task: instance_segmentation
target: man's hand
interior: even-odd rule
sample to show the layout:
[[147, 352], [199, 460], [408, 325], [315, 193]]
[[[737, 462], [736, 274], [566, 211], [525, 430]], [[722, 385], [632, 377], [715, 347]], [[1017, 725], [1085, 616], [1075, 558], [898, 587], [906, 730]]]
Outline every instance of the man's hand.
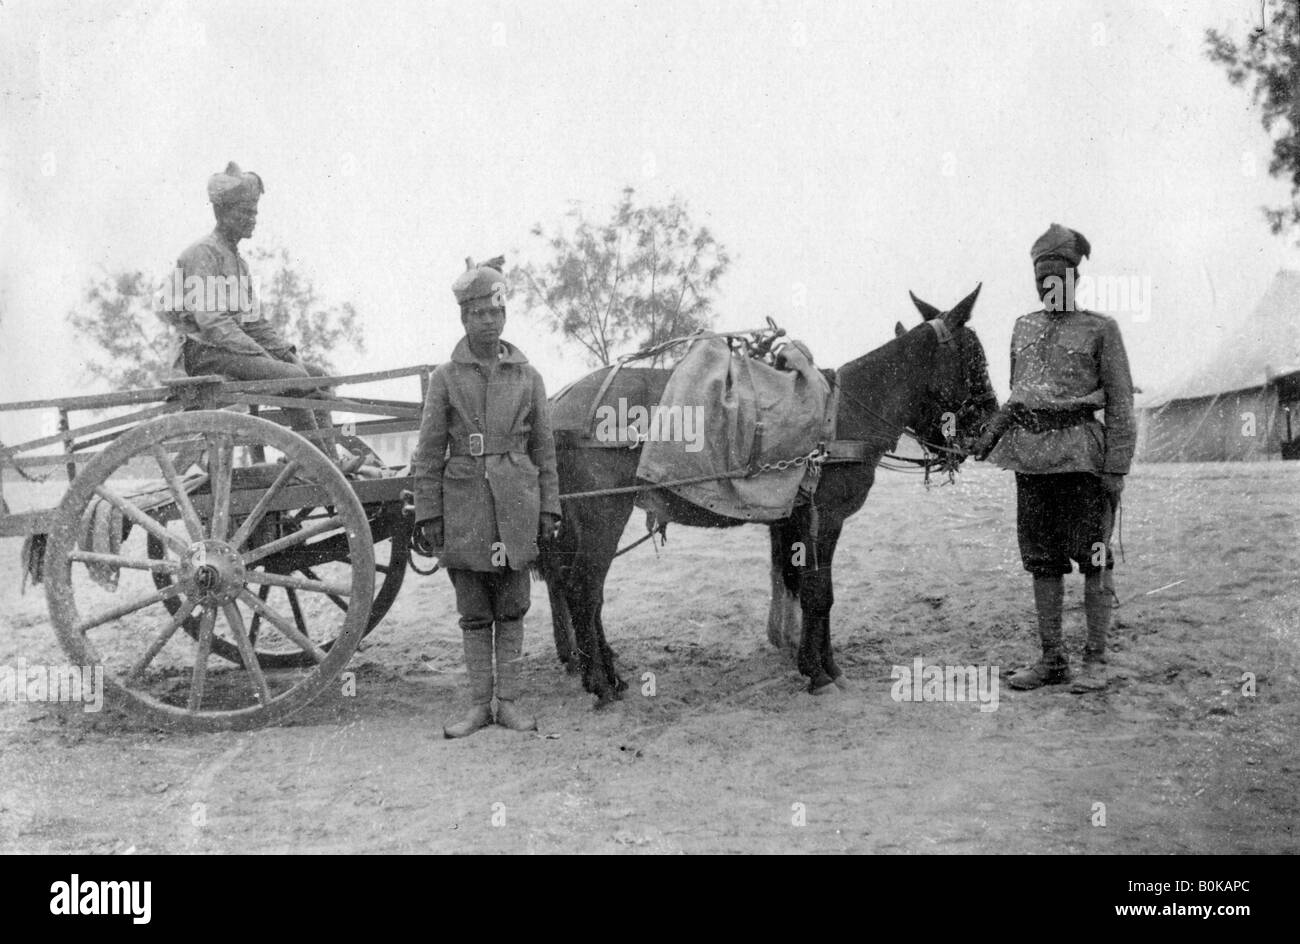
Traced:
[[1112, 473], [1101, 473], [1100, 477], [1102, 485], [1106, 492], [1108, 498], [1113, 506], [1119, 502], [1124, 486], [1124, 475]]
[[413, 543], [417, 551], [424, 556], [431, 557], [444, 547], [444, 530], [442, 518], [434, 518], [420, 522], [417, 526]]
[[561, 526], [561, 519], [556, 515], [543, 511], [539, 516], [538, 539], [539, 546], [544, 547], [549, 545], [559, 537]]

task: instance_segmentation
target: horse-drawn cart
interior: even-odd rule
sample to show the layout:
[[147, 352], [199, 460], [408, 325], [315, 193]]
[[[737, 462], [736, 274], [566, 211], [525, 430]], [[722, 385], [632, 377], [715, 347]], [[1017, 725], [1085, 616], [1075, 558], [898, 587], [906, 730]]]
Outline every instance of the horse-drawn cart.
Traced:
[[[417, 430], [430, 365], [374, 373], [281, 381], [227, 382], [219, 377], [182, 378], [157, 388], [94, 396], [0, 404], [0, 411], [57, 410], [59, 432], [0, 450], [0, 488], [6, 476], [48, 492], [40, 483], [63, 472], [69, 483], [57, 507], [0, 514], [0, 537], [25, 536], [24, 577], [43, 582], [52, 624], [71, 664], [102, 669], [104, 688], [114, 703], [168, 725], [198, 730], [253, 727], [282, 719], [336, 683], [361, 639], [383, 618], [400, 589], [409, 558], [410, 521], [403, 513], [402, 493], [412, 482], [400, 469], [370, 466], [371, 477], [348, 477], [311, 439], [327, 439], [325, 431], [297, 432], [286, 426], [285, 409], [328, 411], [371, 417], [336, 427], [336, 435], [354, 448], [368, 449], [358, 436]], [[411, 402], [339, 395], [337, 388], [403, 377], [419, 377], [421, 398]], [[73, 428], [71, 414], [140, 408]], [[324, 391], [305, 399], [300, 391], [314, 387]]]

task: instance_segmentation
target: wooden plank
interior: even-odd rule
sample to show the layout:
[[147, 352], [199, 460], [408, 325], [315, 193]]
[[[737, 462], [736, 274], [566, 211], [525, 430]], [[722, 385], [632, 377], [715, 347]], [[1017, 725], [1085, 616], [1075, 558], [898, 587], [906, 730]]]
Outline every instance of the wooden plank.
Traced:
[[30, 534], [38, 534], [50, 532], [58, 509], [42, 510], [14, 513], [7, 515], [0, 515], [0, 537], [23, 537]]
[[[348, 480], [362, 504], [398, 501], [402, 490], [415, 488], [413, 477], [405, 476], [381, 479], [362, 479]], [[323, 486], [312, 484], [287, 485], [267, 507], [266, 511], [285, 511], [320, 506], [331, 499], [327, 491]], [[243, 515], [252, 511], [265, 491], [264, 487], [233, 490], [229, 508], [232, 515]], [[192, 494], [193, 505], [206, 520], [211, 514], [211, 494]]]
[[[403, 432], [419, 430], [420, 424], [419, 418], [396, 420], [379, 420], [361, 421], [354, 423], [356, 436], [376, 435], [392, 432]], [[295, 430], [297, 434], [311, 441], [320, 441], [325, 439], [328, 433], [320, 430], [308, 431]], [[261, 416], [289, 429], [290, 423], [281, 412], [265, 414]], [[343, 427], [350, 424], [339, 423], [334, 428], [335, 436], [343, 434]]]
[[63, 398], [36, 400], [7, 403], [0, 403], [0, 412], [4, 412], [50, 408], [69, 410], [98, 410], [112, 407], [153, 402], [163, 402], [173, 396], [173, 391], [165, 386], [131, 391]]
[[289, 389], [315, 388], [372, 382], [407, 376], [424, 375], [433, 371], [436, 365], [418, 365], [413, 367], [350, 375], [296, 378], [275, 380], [226, 382], [222, 387], [223, 394], [229, 394], [253, 392], [272, 392]]
[[16, 459], [8, 456], [0, 455], [0, 467], [8, 465], [20, 466], [24, 469], [66, 465], [74, 462], [78, 465], [85, 465], [99, 454], [86, 452], [67, 454], [26, 456]]
[[[112, 393], [0, 403], [0, 412], [55, 408], [69, 410], [98, 410], [112, 407], [153, 402], [160, 403], [176, 397], [187, 386], [203, 389], [213, 383], [205, 377], [199, 378], [178, 378], [167, 382], [171, 385]], [[407, 376], [427, 376], [437, 365], [417, 365], [409, 367], [357, 374], [320, 377], [292, 378], [285, 380], [223, 382], [219, 385], [221, 393], [271, 392], [302, 387], [314, 388], [371, 382]]]
[[176, 412], [181, 409], [180, 404], [166, 404], [161, 406], [134, 412], [69, 430], [67, 434], [59, 433], [10, 446], [0, 447], [0, 456], [8, 456], [17, 455], [27, 450], [64, 441], [68, 435], [75, 439], [82, 435], [114, 428], [120, 426], [142, 422], [160, 415]]
[[355, 424], [357, 436], [377, 435], [392, 432], [398, 432], [419, 431], [421, 421], [417, 418], [410, 420], [376, 421], [363, 421]]
[[378, 406], [388, 406], [413, 409], [418, 412], [423, 410], [423, 402], [393, 400], [385, 399], [353, 396], [348, 398], [354, 402]]
[[356, 400], [345, 398], [305, 398], [276, 396], [258, 393], [236, 395], [230, 398], [231, 402], [260, 406], [270, 406], [293, 409], [302, 409], [315, 412], [327, 409], [332, 412], [344, 412], [390, 416], [396, 418], [419, 418], [421, 414], [420, 408], [411, 406], [393, 407], [378, 407]]

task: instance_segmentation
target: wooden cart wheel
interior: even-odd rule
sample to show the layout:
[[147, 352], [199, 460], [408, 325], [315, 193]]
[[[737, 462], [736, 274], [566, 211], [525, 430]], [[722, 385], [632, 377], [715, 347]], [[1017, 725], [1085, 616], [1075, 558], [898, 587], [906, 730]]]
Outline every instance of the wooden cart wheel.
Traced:
[[[394, 602], [403, 583], [410, 556], [409, 542], [411, 523], [401, 512], [400, 502], [366, 506], [374, 551], [377, 587], [363, 636], [368, 634], [379, 624]], [[347, 609], [347, 600], [331, 595], [306, 600], [292, 587], [263, 584], [256, 590], [261, 600], [291, 615], [298, 631], [311, 639], [325, 652], [335, 644], [333, 638], [323, 635], [332, 625], [329, 620], [314, 619], [314, 607]], [[253, 612], [249, 624], [249, 637], [262, 668], [281, 669], [310, 665], [312, 656], [279, 633], [262, 633], [262, 614]], [[346, 556], [347, 546], [334, 537], [338, 556], [322, 563], [300, 562], [278, 562], [273, 558], [259, 561], [254, 567], [277, 574], [295, 575], [311, 580], [339, 580], [352, 565]], [[211, 641], [213, 654], [236, 664], [244, 664], [238, 647], [228, 639], [215, 635]], [[167, 555], [162, 541], [153, 533], [146, 535], [149, 558], [162, 561]], [[168, 589], [178, 578], [171, 572], [156, 569], [152, 575], [156, 589]], [[287, 519], [307, 520], [313, 515], [328, 514], [328, 509], [308, 508], [283, 513]], [[185, 619], [182, 626], [193, 639], [199, 639], [201, 619], [196, 613]], [[181, 597], [172, 597], [163, 602], [173, 616], [183, 604]], [[315, 557], [328, 557], [331, 549], [325, 546]]]
[[[303, 437], [270, 421], [226, 411], [197, 411], [157, 418], [124, 433], [83, 468], [60, 504], [47, 549], [46, 593], [52, 620], [65, 653], [76, 665], [102, 667], [106, 695], [162, 724], [196, 730], [248, 728], [280, 720], [309, 702], [340, 675], [365, 631], [374, 594], [374, 556], [367, 514], [336, 465]], [[331, 580], [269, 573], [256, 562], [295, 546], [308, 551], [318, 542], [337, 539], [347, 546], [340, 559], [352, 562], [345, 579]], [[302, 597], [339, 599], [345, 606], [331, 606], [328, 652], [299, 630], [283, 604], [263, 601], [257, 590], [265, 586], [291, 588]], [[138, 527], [116, 553], [78, 548], [79, 528], [91, 503], [102, 501]], [[309, 657], [306, 667], [279, 671], [260, 663], [248, 627], [256, 615], [263, 634], [275, 633]], [[280, 538], [252, 547], [249, 540], [270, 512], [306, 506], [329, 510]], [[238, 447], [261, 447], [268, 458], [281, 462], [269, 486], [244, 488], [233, 458]], [[190, 495], [172, 458], [197, 441], [206, 445], [207, 483]], [[209, 663], [217, 639], [225, 640], [241, 655], [239, 667]], [[198, 619], [198, 640], [177, 631], [191, 614]], [[145, 536], [152, 535], [166, 551], [160, 559], [150, 557]], [[149, 576], [159, 571], [172, 577], [166, 588], [155, 588]], [[174, 505], [176, 517], [164, 523], [151, 511]], [[171, 598], [182, 601], [173, 613], [166, 605]]]

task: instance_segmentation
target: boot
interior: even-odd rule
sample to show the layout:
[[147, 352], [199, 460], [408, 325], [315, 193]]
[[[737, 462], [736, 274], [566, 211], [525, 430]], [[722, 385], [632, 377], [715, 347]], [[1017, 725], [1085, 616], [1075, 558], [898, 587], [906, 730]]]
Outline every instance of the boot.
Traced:
[[1111, 628], [1114, 603], [1112, 571], [1104, 570], [1096, 574], [1087, 575], [1085, 579], [1085, 606], [1087, 633], [1084, 655], [1085, 661], [1104, 663], [1107, 637]]
[[496, 626], [497, 706], [496, 723], [515, 731], [533, 731], [537, 726], [535, 718], [516, 706], [515, 702], [519, 694], [519, 684], [522, 656], [523, 620], [508, 621], [497, 621]]
[[1080, 694], [1105, 690], [1107, 683], [1105, 668], [1106, 658], [1105, 653], [1107, 636], [1111, 626], [1114, 599], [1112, 578], [1109, 569], [1098, 573], [1085, 575], [1085, 609], [1087, 632], [1083, 661], [1083, 674], [1072, 684], [1071, 691]]
[[1036, 576], [1033, 581], [1035, 604], [1042, 649], [1042, 657], [1038, 663], [1015, 673], [1008, 679], [1008, 685], [1014, 689], [1025, 690], [1035, 689], [1044, 685], [1061, 684], [1070, 681], [1068, 660], [1064, 650], [1062, 636], [1062, 617], [1064, 590], [1063, 578], [1059, 576]]
[[470, 707], [457, 721], [444, 727], [444, 733], [447, 738], [465, 737], [490, 724], [492, 719], [491, 704], [493, 689], [493, 672], [492, 637], [491, 626], [481, 629], [463, 630], [464, 655], [469, 678], [470, 698]]

